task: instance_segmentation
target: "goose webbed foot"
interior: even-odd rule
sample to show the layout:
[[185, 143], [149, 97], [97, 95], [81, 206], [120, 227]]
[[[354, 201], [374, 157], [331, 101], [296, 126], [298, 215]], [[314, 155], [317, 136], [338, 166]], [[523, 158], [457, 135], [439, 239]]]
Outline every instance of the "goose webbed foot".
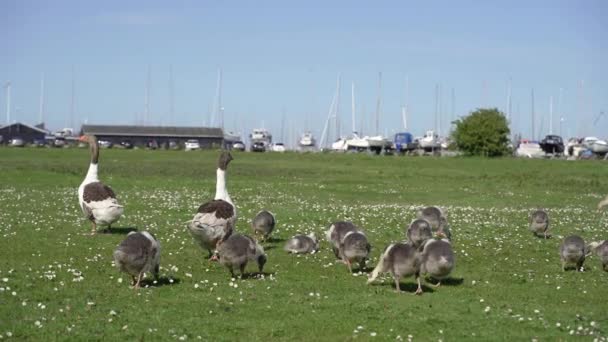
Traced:
[[350, 260], [346, 259], [345, 258], [344, 262], [346, 265], [350, 273], [352, 273], [352, 266]]
[[421, 286], [420, 277], [417, 277], [417, 281], [418, 285], [417, 289], [415, 293], [415, 295], [422, 295], [423, 293], [422, 287]]
[[135, 284], [134, 289], [137, 290], [140, 288], [140, 285], [143, 274], [143, 272], [139, 274], [137, 278], [137, 282]]

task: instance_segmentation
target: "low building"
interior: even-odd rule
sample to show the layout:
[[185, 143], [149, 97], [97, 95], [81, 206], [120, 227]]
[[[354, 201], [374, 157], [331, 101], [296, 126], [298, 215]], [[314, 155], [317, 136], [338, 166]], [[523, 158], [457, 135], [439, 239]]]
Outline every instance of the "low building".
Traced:
[[45, 130], [43, 124], [36, 126], [31, 126], [24, 123], [17, 122], [15, 123], [0, 127], [0, 143], [7, 144], [10, 140], [18, 138], [23, 139], [24, 143], [29, 144], [33, 143], [36, 141], [44, 141], [49, 132]]
[[82, 135], [92, 134], [96, 136], [99, 141], [105, 141], [116, 145], [127, 141], [136, 146], [165, 147], [175, 146], [184, 147], [186, 140], [197, 140], [202, 148], [218, 148], [222, 146], [224, 138], [223, 130], [219, 128], [199, 127], [148, 126], [110, 125], [83, 125], [81, 131]]

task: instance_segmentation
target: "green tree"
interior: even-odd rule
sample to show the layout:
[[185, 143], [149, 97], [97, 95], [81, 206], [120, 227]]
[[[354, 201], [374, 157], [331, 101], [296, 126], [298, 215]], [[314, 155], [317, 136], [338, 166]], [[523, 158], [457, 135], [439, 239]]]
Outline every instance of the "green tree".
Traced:
[[509, 140], [508, 136], [510, 132], [507, 121], [503, 113], [496, 108], [489, 109], [478, 109], [462, 119], [455, 121], [456, 127], [452, 134], [452, 138], [458, 149], [469, 155], [478, 155], [492, 157], [497, 157], [509, 154], [510, 150], [508, 146]]

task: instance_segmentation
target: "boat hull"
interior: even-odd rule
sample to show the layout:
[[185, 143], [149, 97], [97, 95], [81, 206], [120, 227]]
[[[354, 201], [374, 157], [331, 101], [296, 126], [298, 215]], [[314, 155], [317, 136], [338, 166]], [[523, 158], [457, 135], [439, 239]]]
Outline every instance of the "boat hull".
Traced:
[[595, 142], [589, 146], [589, 149], [593, 152], [599, 154], [603, 154], [608, 153], [608, 143], [607, 143], [603, 141], [597, 141]]

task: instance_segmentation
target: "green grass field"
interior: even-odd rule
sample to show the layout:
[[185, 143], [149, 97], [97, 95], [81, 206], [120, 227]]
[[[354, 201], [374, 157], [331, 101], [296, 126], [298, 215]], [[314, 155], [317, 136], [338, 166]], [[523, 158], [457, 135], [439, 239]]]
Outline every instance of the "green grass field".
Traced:
[[[268, 256], [264, 277], [232, 281], [225, 267], [206, 261], [206, 253], [196, 246], [183, 223], [191, 219], [199, 205], [214, 195], [217, 152], [101, 150], [100, 179], [114, 188], [126, 211], [111, 234], [85, 235], [91, 229], [78, 207], [77, 190], [88, 168], [88, 150], [24, 149], [0, 149], [0, 336], [22, 340], [320, 340], [325, 341], [362, 340], [538, 340], [606, 339], [608, 335], [608, 273], [601, 270], [597, 257], [587, 259], [584, 272], [562, 272], [557, 250], [563, 236], [579, 234], [587, 241], [608, 239], [608, 213], [598, 213], [595, 206], [608, 192], [608, 162], [583, 161], [405, 157], [383, 157], [367, 155], [236, 153], [229, 169], [228, 188], [240, 214], [236, 230], [250, 234], [249, 222], [258, 211], [265, 208], [275, 213], [278, 223], [271, 242], [264, 243]], [[403, 294], [395, 294], [392, 279], [386, 275], [376, 285], [366, 285], [366, 274], [349, 274], [345, 266], [335, 261], [323, 233], [334, 220], [352, 220], [367, 232], [373, 247], [370, 268], [388, 243], [404, 239], [404, 229], [421, 206], [438, 205], [447, 207], [457, 261], [451, 281], [437, 289], [426, 285], [423, 296], [414, 296], [414, 278], [402, 279]], [[137, 292], [129, 287], [129, 278], [112, 267], [112, 253], [130, 228], [151, 230], [162, 242], [161, 281]], [[301, 257], [288, 255], [281, 249], [285, 240], [298, 232], [314, 231], [322, 241], [320, 253]], [[527, 231], [527, 214], [536, 207], [546, 207], [552, 220], [553, 239], [540, 240]], [[257, 268], [250, 263], [248, 272]]]

